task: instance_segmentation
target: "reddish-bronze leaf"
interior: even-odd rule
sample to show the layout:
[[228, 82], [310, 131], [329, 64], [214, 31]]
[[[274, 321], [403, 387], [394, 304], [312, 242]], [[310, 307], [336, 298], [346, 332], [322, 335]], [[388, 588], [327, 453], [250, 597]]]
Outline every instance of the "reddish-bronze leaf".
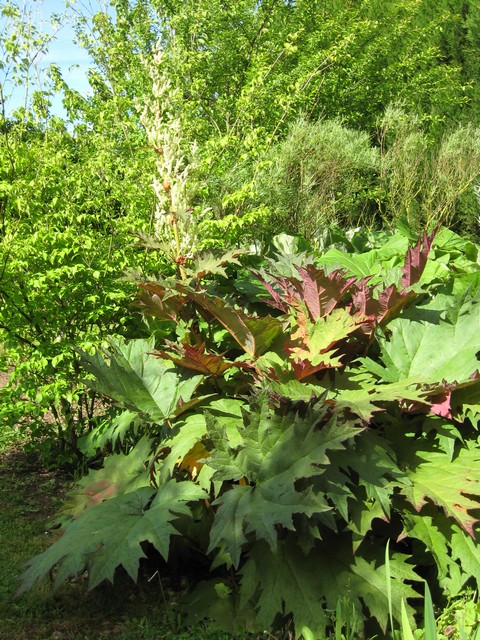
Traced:
[[265, 276], [258, 272], [253, 272], [270, 294], [271, 298], [266, 300], [268, 304], [286, 313], [292, 307], [298, 308], [302, 303], [306, 306], [312, 320], [328, 315], [335, 309], [352, 287], [356, 279], [355, 277], [345, 278], [344, 273], [338, 270], [327, 275], [323, 269], [318, 268], [313, 264], [309, 264], [304, 267], [296, 267], [300, 277], [280, 277], [269, 274]]
[[378, 298], [373, 297], [374, 287], [369, 287], [368, 282], [370, 278], [364, 278], [355, 284], [355, 290], [352, 294], [353, 307], [369, 318], [372, 329], [376, 325], [385, 326], [389, 321], [398, 316], [401, 310], [417, 295], [413, 292], [401, 291], [393, 284], [378, 293]]
[[278, 319], [270, 316], [262, 317], [256, 317], [235, 308], [223, 298], [192, 290], [178, 283], [175, 288], [192, 300], [199, 308], [207, 311], [220, 322], [224, 328], [228, 331], [246, 353], [252, 357], [256, 357], [267, 351], [271, 344], [283, 332], [283, 323]]
[[149, 315], [165, 320], [178, 321], [185, 306], [187, 299], [182, 295], [174, 293], [158, 283], [141, 283], [139, 292], [137, 293], [138, 303], [144, 314]]
[[408, 249], [404, 266], [402, 270], [403, 276], [401, 280], [401, 286], [405, 289], [411, 286], [420, 280], [426, 265], [429, 253], [439, 227], [436, 227], [429, 236], [425, 231], [422, 238], [419, 238], [415, 246]]
[[344, 298], [346, 294], [352, 287], [356, 280], [356, 277], [345, 278], [343, 272], [339, 270], [334, 271], [327, 275], [323, 269], [319, 269], [314, 265], [310, 264], [305, 267], [297, 267], [301, 280], [295, 280], [294, 283], [298, 293], [300, 301], [304, 301], [311, 315], [312, 321], [325, 316], [332, 312]]
[[193, 346], [188, 344], [179, 345], [166, 341], [167, 345], [171, 350], [175, 351], [178, 356], [163, 350], [155, 352], [155, 354], [165, 359], [171, 360], [176, 364], [191, 370], [197, 371], [205, 375], [212, 375], [215, 377], [221, 376], [229, 369], [233, 367], [243, 367], [247, 364], [243, 362], [233, 362], [226, 360], [222, 354], [205, 353], [205, 344], [197, 345]]

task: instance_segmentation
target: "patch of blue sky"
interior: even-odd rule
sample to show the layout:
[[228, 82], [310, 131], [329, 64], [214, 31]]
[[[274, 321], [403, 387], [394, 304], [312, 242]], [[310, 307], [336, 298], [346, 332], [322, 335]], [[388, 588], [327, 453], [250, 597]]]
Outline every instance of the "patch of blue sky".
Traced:
[[[80, 15], [89, 20], [96, 12], [101, 11], [114, 15], [114, 11], [107, 0], [74, 1], [56, 0], [10, 0], [9, 4], [15, 4], [27, 21], [31, 20], [39, 33], [51, 38], [46, 52], [35, 57], [29, 72], [29, 82], [18, 85], [13, 81], [13, 66], [8, 64], [0, 65], [0, 82], [3, 86], [6, 116], [10, 115], [29, 100], [34, 90], [42, 87], [46, 81], [46, 71], [51, 64], [57, 65], [67, 85], [85, 96], [91, 92], [87, 76], [88, 68], [92, 66], [92, 61], [87, 51], [76, 41], [74, 23]], [[62, 104], [62, 96], [58, 94], [50, 97], [52, 114], [64, 117], [65, 113]], [[1, 27], [6, 38], [12, 33], [12, 20], [4, 16]], [[0, 1], [1, 10], [8, 3]], [[60, 16], [60, 23], [55, 21], [55, 14]], [[33, 49], [31, 56], [35, 53]]]

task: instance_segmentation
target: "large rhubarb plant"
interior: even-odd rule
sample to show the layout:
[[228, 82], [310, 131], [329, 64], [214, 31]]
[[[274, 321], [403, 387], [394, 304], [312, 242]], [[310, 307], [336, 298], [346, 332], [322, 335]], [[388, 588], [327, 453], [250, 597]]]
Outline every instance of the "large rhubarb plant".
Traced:
[[[173, 561], [179, 539], [211, 565], [212, 578], [193, 587], [184, 605], [189, 622], [207, 618], [226, 628], [267, 629], [291, 620], [297, 637], [304, 626], [322, 638], [331, 623], [330, 613], [344, 597], [378, 631], [385, 631], [388, 619], [385, 555], [387, 541], [392, 551], [388, 567], [394, 618], [401, 619], [400, 602], [416, 597], [421, 580], [427, 578], [438, 594], [454, 595], [480, 575], [477, 526], [480, 503], [480, 447], [476, 430], [480, 409], [479, 359], [480, 345], [480, 282], [476, 249], [442, 228], [410, 245], [407, 237], [398, 234], [382, 245], [351, 254], [334, 247], [321, 254], [287, 252], [262, 259], [233, 253], [218, 259], [208, 255], [185, 268], [184, 278], [141, 283], [137, 303], [154, 334], [150, 340], [112, 341], [108, 351], [82, 355], [89, 383], [112, 403], [116, 415], [83, 440], [86, 453], [108, 452], [102, 469], [92, 470], [79, 484], [59, 515], [64, 535], [30, 563], [22, 577], [22, 592], [56, 567], [56, 586], [87, 568], [91, 587], [111, 579], [120, 565], [135, 579], [147, 541], [168, 561]], [[276, 246], [293, 247], [284, 237]]]

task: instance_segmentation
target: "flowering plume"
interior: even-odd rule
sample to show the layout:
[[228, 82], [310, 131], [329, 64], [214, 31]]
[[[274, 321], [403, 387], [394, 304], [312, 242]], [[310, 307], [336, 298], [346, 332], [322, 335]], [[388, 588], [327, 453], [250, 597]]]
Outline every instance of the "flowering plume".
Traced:
[[156, 169], [152, 184], [155, 192], [156, 202], [154, 215], [156, 235], [165, 242], [168, 251], [183, 272], [182, 266], [195, 244], [195, 225], [190, 206], [189, 179], [195, 166], [196, 143], [186, 143], [183, 137], [181, 120], [180, 116], [183, 104], [183, 100], [179, 90], [172, 84], [167, 68], [167, 54], [158, 44], [152, 58], [147, 62], [152, 83], [152, 95], [143, 106], [141, 121], [147, 132], [149, 144], [156, 152]]

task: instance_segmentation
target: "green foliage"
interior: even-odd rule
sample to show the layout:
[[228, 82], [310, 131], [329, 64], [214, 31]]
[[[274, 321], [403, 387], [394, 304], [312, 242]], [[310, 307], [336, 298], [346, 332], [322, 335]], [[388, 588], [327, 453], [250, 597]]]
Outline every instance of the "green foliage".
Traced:
[[[479, 20], [473, 3], [445, 0], [434, 5], [413, 0], [350, 2], [190, 2], [115, 1], [115, 18], [106, 11], [76, 20], [77, 37], [92, 57], [90, 98], [71, 91], [54, 64], [45, 86], [12, 115], [3, 110], [0, 123], [0, 335], [4, 368], [11, 382], [1, 393], [3, 419], [11, 423], [21, 416], [46, 458], [68, 461], [82, 453], [105, 463], [82, 480], [62, 513], [63, 536], [25, 570], [21, 592], [57, 567], [56, 586], [87, 568], [92, 587], [113, 578], [120, 565], [135, 580], [147, 541], [169, 562], [181, 549], [211, 564], [214, 576], [190, 595], [190, 618], [212, 618], [223, 626], [256, 630], [291, 622], [297, 638], [304, 628], [322, 638], [348, 595], [356, 614], [357, 633], [366, 635], [366, 619], [384, 633], [388, 620], [384, 573], [390, 574], [391, 617], [406, 624], [421, 576], [428, 574], [436, 593], [458, 594], [478, 576], [477, 548], [479, 375], [478, 368], [478, 248], [444, 229], [414, 241], [411, 230], [443, 221], [469, 232], [478, 230], [478, 205], [473, 188], [480, 175], [477, 118], [475, 27]], [[8, 1], [1, 14], [18, 28], [19, 37], [1, 35], [7, 79], [29, 86], [35, 56], [49, 44]], [[380, 222], [401, 224], [401, 234], [325, 231], [325, 224], [355, 227], [361, 221], [373, 228]], [[196, 248], [255, 242], [256, 251], [193, 259]], [[274, 241], [277, 254], [260, 241], [274, 230], [303, 231], [322, 251], [313, 254], [306, 243], [282, 236]], [[66, 122], [49, 115], [49, 95], [63, 92]], [[134, 287], [121, 277], [133, 269], [140, 284], [135, 313], [125, 311]], [[394, 549], [387, 563], [383, 549], [389, 539]], [[5, 106], [6, 83], [2, 81], [0, 98]], [[167, 240], [157, 222], [167, 222]], [[134, 232], [144, 246], [131, 244]]]
[[362, 224], [362, 220], [372, 221], [376, 198], [375, 183], [380, 161], [378, 149], [372, 147], [367, 134], [344, 126], [338, 121], [321, 120], [315, 124], [301, 120], [292, 125], [285, 140], [278, 144], [270, 153], [266, 167], [261, 173], [258, 189], [260, 201], [266, 204], [272, 212], [274, 225], [279, 225], [290, 233], [301, 233], [308, 237], [314, 237], [318, 229], [334, 222], [340, 225]]
[[[0, 261], [0, 338], [3, 348], [1, 369], [10, 372], [10, 383], [2, 392], [1, 422], [12, 425], [20, 421], [40, 447], [45, 460], [71, 463], [80, 455], [76, 439], [95, 422], [96, 398], [80, 381], [76, 345], [89, 349], [102, 342], [107, 333], [127, 334], [136, 321], [125, 319], [124, 309], [135, 288], [123, 278], [127, 270], [151, 268], [147, 254], [132, 244], [133, 232], [147, 228], [152, 199], [145, 169], [149, 157], [138, 149], [146, 139], [136, 123], [124, 123], [119, 134], [112, 135], [112, 127], [104, 119], [110, 106], [99, 101], [77, 101], [76, 107], [66, 105], [71, 118], [70, 124], [33, 110], [20, 110], [8, 118], [4, 109], [0, 121]], [[17, 60], [38, 45], [22, 35], [8, 59], [12, 82], [33, 70], [14, 67]], [[19, 12], [8, 13], [5, 8], [4, 16], [14, 18], [20, 33], [28, 29]], [[53, 69], [53, 81], [60, 87], [61, 79]], [[81, 111], [84, 117], [83, 123], [78, 122]]]
[[453, 226], [464, 234], [477, 231], [478, 204], [473, 190], [480, 177], [479, 129], [464, 124], [446, 132], [440, 141], [432, 137], [416, 116], [408, 114], [404, 108], [390, 106], [379, 117], [375, 143], [367, 133], [347, 126], [339, 121], [322, 119], [314, 123], [301, 119], [291, 126], [284, 140], [272, 147], [256, 168], [257, 176], [252, 185], [257, 205], [262, 203], [270, 213], [271, 224], [293, 233], [300, 233], [317, 242], [323, 228], [334, 225], [345, 228], [365, 225], [371, 228], [383, 223], [391, 225], [403, 217], [414, 228], [431, 228], [440, 221]]
[[[38, 93], [36, 115], [48, 130], [61, 124], [49, 115], [49, 100], [54, 93], [62, 94], [70, 130], [74, 130], [78, 166], [101, 181], [69, 180], [65, 171], [60, 179], [91, 208], [105, 190], [111, 206], [144, 214], [144, 227], [154, 206], [148, 188], [155, 162], [162, 154], [152, 135], [149, 143], [141, 122], [158, 90], [158, 75], [168, 80], [168, 104], [158, 110], [179, 124], [185, 148], [196, 144], [195, 163], [188, 163], [194, 224], [203, 247], [231, 244], [272, 236], [271, 229], [317, 235], [319, 225], [328, 220], [354, 227], [364, 220], [369, 226], [406, 215], [415, 227], [442, 218], [465, 232], [477, 231], [478, 204], [471, 186], [479, 176], [475, 127], [478, 123], [476, 29], [479, 18], [476, 3], [444, 0], [433, 5], [415, 0], [351, 3], [345, 1], [316, 3], [309, 0], [294, 3], [241, 1], [227, 6], [223, 3], [131, 1], [115, 2], [90, 15], [74, 12], [68, 6], [56, 22], [73, 21], [79, 42], [93, 59], [89, 74], [91, 97], [83, 97], [67, 86], [57, 65], [52, 65]], [[6, 61], [3, 88], [7, 102], [9, 82], [33, 83], [37, 50], [47, 50], [49, 40], [26, 16], [23, 20], [13, 1], [4, 3], [4, 21], [22, 37], [1, 39]], [[74, 182], [83, 184], [79, 194]], [[162, 62], [154, 57], [160, 50]]]
[[[476, 311], [477, 290], [467, 285], [479, 271], [470, 244], [464, 251], [456, 235], [440, 231], [437, 238], [426, 235], [406, 251], [400, 235], [381, 247], [348, 257], [351, 270], [365, 267], [370, 252], [399, 266], [392, 271], [393, 284], [371, 276], [349, 277], [341, 271], [326, 271], [315, 264], [328, 256], [288, 253], [269, 260], [247, 255], [186, 265], [187, 280], [171, 279], [141, 284], [138, 301], [144, 312], [169, 329], [169, 338], [155, 351], [153, 341], [111, 341], [109, 352], [83, 355], [85, 367], [96, 379], [88, 383], [112, 397], [126, 421], [89, 438], [89, 446], [114, 440], [120, 427], [125, 451], [105, 460], [104, 469], [89, 473], [64, 508], [62, 538], [32, 561], [23, 576], [20, 592], [30, 587], [57, 565], [57, 585], [87, 567], [91, 586], [113, 579], [120, 565], [135, 579], [143, 552], [141, 543], [148, 541], [169, 561], [175, 553], [171, 538], [181, 535], [195, 553], [206, 557], [216, 572], [213, 582], [200, 583], [184, 603], [191, 621], [212, 617], [221, 628], [265, 629], [292, 618], [297, 637], [307, 627], [315, 637], [324, 637], [331, 627], [330, 614], [346, 596], [358, 615], [357, 629], [362, 635], [366, 616], [384, 631], [388, 624], [389, 598], [395, 622], [413, 618], [408, 599], [416, 596], [421, 574], [451, 595], [459, 594], [478, 575], [477, 546], [479, 455], [475, 423], [466, 418], [461, 395], [467, 385], [476, 394], [479, 374], [470, 353], [452, 368], [447, 352], [461, 347], [454, 341], [470, 335], [462, 323]], [[446, 358], [431, 361], [431, 352], [408, 347], [417, 334]], [[385, 562], [385, 545], [389, 539], [394, 551]], [[444, 261], [446, 246], [458, 253]], [[453, 288], [464, 291], [461, 298], [447, 293]]]

